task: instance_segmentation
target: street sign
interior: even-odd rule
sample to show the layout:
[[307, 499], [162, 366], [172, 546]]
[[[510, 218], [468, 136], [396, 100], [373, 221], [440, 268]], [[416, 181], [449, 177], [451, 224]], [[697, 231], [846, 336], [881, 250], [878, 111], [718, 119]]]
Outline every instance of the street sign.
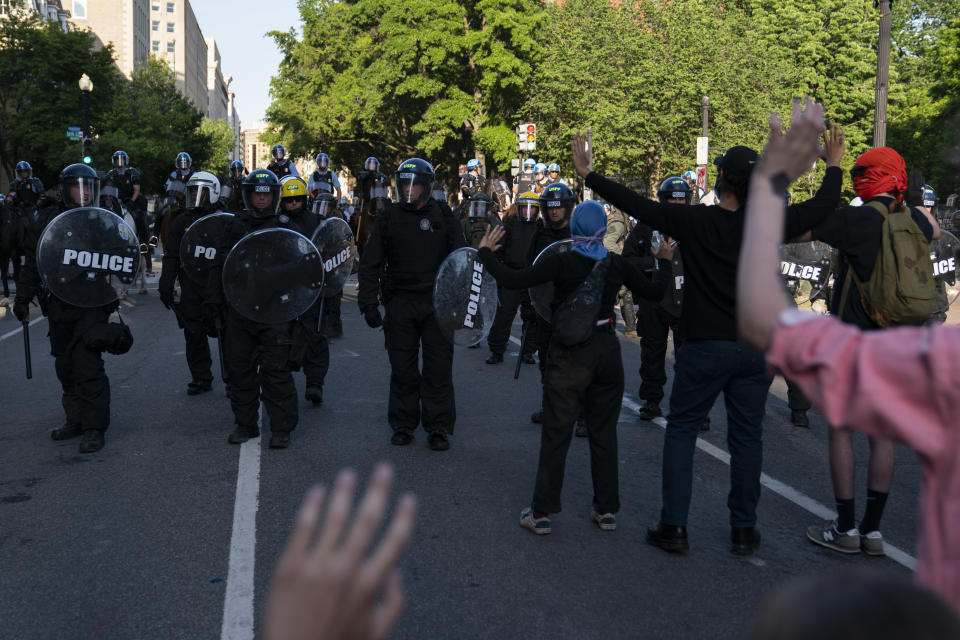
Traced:
[[83, 139], [81, 127], [68, 127], [65, 133], [67, 138], [71, 140], [79, 141]]
[[706, 192], [707, 166], [698, 166], [696, 171], [697, 177], [697, 186]]
[[697, 146], [696, 165], [708, 165], [708, 137], [701, 136], [697, 138]]

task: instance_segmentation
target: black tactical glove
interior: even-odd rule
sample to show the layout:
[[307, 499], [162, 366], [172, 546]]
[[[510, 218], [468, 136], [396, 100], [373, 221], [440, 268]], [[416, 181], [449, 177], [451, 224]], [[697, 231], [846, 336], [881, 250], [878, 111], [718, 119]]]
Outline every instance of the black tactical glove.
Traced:
[[13, 313], [17, 320], [23, 322], [29, 317], [29, 304], [21, 299], [15, 299], [13, 309]]
[[174, 292], [172, 289], [165, 287], [161, 287], [158, 289], [160, 300], [168, 310], [175, 304]]
[[382, 327], [383, 322], [382, 317], [377, 306], [367, 307], [363, 312], [364, 318], [369, 327], [374, 328]]
[[221, 326], [221, 321], [220, 306], [213, 303], [203, 303], [201, 309], [202, 323], [206, 332], [209, 337], [218, 337]]

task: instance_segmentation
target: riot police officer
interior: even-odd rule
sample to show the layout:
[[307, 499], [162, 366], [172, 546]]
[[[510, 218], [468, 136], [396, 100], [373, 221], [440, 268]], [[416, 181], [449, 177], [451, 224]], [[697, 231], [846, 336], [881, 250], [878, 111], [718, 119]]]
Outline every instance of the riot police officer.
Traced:
[[282, 144], [275, 144], [271, 150], [271, 155], [274, 161], [266, 167], [275, 174], [279, 180], [289, 175], [299, 177], [299, 173], [295, 166], [286, 156], [286, 151]]
[[460, 188], [461, 198], [463, 202], [468, 202], [475, 193], [486, 191], [486, 181], [481, 174], [482, 166], [478, 159], [469, 159], [467, 166], [467, 171], [461, 179]]
[[500, 221], [494, 210], [494, 204], [488, 195], [481, 190], [472, 194], [466, 204], [465, 214], [461, 221], [463, 232], [467, 245], [472, 247], [477, 248], [488, 227], [499, 225]]
[[[321, 332], [329, 339], [339, 338], [343, 336], [343, 327], [341, 315], [341, 306], [343, 291], [341, 289], [334, 294], [325, 295], [322, 302], [321, 323]], [[339, 207], [336, 198], [330, 193], [320, 193], [314, 201], [312, 210], [318, 224], [327, 218], [338, 218], [346, 221], [346, 216]]]
[[[219, 317], [223, 317], [224, 362], [229, 383], [229, 396], [236, 427], [227, 440], [232, 444], [238, 444], [259, 436], [258, 411], [261, 397], [269, 416], [272, 434], [269, 445], [272, 449], [289, 447], [291, 433], [298, 423], [298, 406], [295, 386], [289, 362], [293, 321], [269, 325], [243, 317], [231, 304], [225, 304], [221, 274], [222, 269], [216, 268], [211, 270], [208, 286], [211, 296], [203, 309], [204, 321], [210, 333], [216, 333]], [[234, 245], [246, 235], [258, 230], [282, 227], [300, 231], [287, 215], [279, 213], [282, 187], [276, 175], [267, 169], [256, 169], [245, 178], [241, 190], [245, 209], [226, 227], [223, 240], [216, 253], [220, 263]]]
[[513, 191], [515, 198], [521, 194], [533, 191], [536, 192], [535, 186], [536, 178], [534, 171], [537, 163], [533, 158], [527, 158], [523, 164], [523, 170], [514, 180], [513, 187]]
[[350, 222], [356, 234], [358, 250], [362, 257], [367, 240], [380, 209], [388, 203], [387, 190], [388, 182], [386, 176], [379, 169], [380, 164], [378, 159], [372, 156], [365, 159], [364, 170], [358, 174], [355, 193], [359, 199], [359, 215], [352, 216]]
[[[186, 210], [173, 220], [163, 254], [161, 276], [158, 289], [161, 301], [169, 309], [174, 311], [178, 324], [184, 332], [186, 360], [192, 378], [187, 387], [187, 394], [193, 396], [210, 391], [212, 387], [212, 361], [207, 332], [203, 324], [202, 305], [206, 297], [204, 290], [206, 283], [198, 282], [183, 270], [180, 257], [182, 240], [185, 232], [199, 218], [219, 210], [220, 182], [212, 173], [198, 172], [193, 174], [187, 184], [186, 201]], [[174, 299], [174, 285], [180, 281], [181, 294], [179, 302]]]
[[226, 205], [229, 211], [239, 211], [243, 206], [241, 194], [241, 187], [245, 176], [247, 172], [242, 162], [238, 160], [233, 160], [229, 166], [229, 174], [227, 180], [227, 184], [229, 187], [229, 197], [227, 200]]
[[[146, 208], [144, 200], [140, 197], [141, 193], [141, 176], [138, 170], [129, 166], [129, 156], [124, 150], [117, 150], [112, 157], [112, 169], [107, 174], [102, 186], [111, 186], [117, 190], [117, 196], [121, 203], [132, 215], [136, 225], [137, 234], [142, 243], [147, 243], [149, 234], [146, 216]], [[144, 253], [147, 274], [152, 276], [152, 248]]]
[[535, 163], [535, 189], [537, 193], [541, 193], [548, 186], [553, 183], [547, 175], [547, 166], [543, 163]]
[[[519, 307], [522, 321], [523, 334], [521, 358], [524, 363], [531, 364], [536, 363], [533, 354], [537, 349], [536, 327], [537, 323], [536, 313], [530, 301], [528, 289], [516, 290], [498, 287], [499, 304], [494, 321], [487, 339], [487, 343], [491, 353], [485, 363], [493, 365], [503, 362], [503, 358], [513, 321]], [[506, 217], [503, 222], [505, 232], [500, 247], [496, 252], [497, 258], [508, 267], [517, 270], [530, 266], [528, 259], [528, 251], [534, 236], [537, 232], [540, 215], [540, 198], [532, 191], [520, 195], [516, 203], [516, 214]]]
[[172, 181], [179, 181], [185, 185], [193, 174], [192, 168], [192, 157], [186, 152], [179, 152], [175, 159], [175, 169], [170, 173], [166, 183], [167, 187]]
[[83, 164], [71, 164], [59, 176], [60, 197], [58, 203], [42, 208], [28, 229], [25, 241], [25, 263], [20, 273], [13, 311], [18, 320], [27, 321], [29, 314], [29, 303], [37, 296], [43, 313], [49, 318], [49, 338], [57, 376], [62, 388], [62, 403], [66, 416], [65, 425], [50, 432], [52, 439], [59, 441], [82, 436], [79, 448], [80, 453], [96, 452], [105, 445], [104, 433], [110, 422], [110, 392], [100, 348], [89, 338], [107, 328], [108, 318], [118, 306], [117, 302], [91, 308], [75, 306], [53, 295], [43, 286], [36, 259], [39, 239], [48, 223], [60, 213], [80, 206], [96, 206], [99, 200], [100, 178], [93, 168]]
[[16, 178], [11, 182], [8, 196], [11, 201], [7, 204], [13, 207], [18, 214], [30, 214], [41, 204], [41, 200], [45, 195], [45, 190], [40, 179], [33, 176], [33, 169], [28, 161], [19, 161], [15, 167]]
[[[450, 447], [447, 436], [453, 432], [456, 415], [452, 376], [453, 342], [442, 332], [436, 318], [432, 301], [435, 275], [444, 259], [451, 251], [464, 245], [463, 234], [456, 218], [444, 210], [430, 196], [434, 173], [432, 165], [419, 157], [402, 162], [395, 175], [399, 202], [388, 206], [376, 219], [359, 267], [358, 304], [368, 325], [373, 328], [383, 325], [391, 370], [388, 420], [394, 432], [390, 442], [397, 446], [411, 443], [413, 432], [422, 421], [431, 449], [442, 452]], [[386, 311], [386, 319], [382, 319], [378, 306], [382, 302]], [[421, 372], [419, 365], [421, 346], [423, 364]]]
[[561, 182], [568, 185], [568, 181], [560, 176], [560, 165], [557, 163], [552, 163], [547, 167], [548, 175], [548, 184], [552, 184], [554, 183]]
[[[297, 325], [294, 329], [293, 349], [299, 349], [303, 351], [301, 366], [306, 379], [305, 399], [317, 406], [323, 403], [323, 385], [329, 366], [329, 343], [325, 334], [321, 331], [320, 320], [322, 302], [319, 297], [310, 308], [296, 320]], [[304, 235], [311, 237], [321, 219], [308, 208], [308, 191], [306, 183], [300, 177], [288, 176], [281, 180], [281, 212], [291, 220]]]
[[318, 153], [315, 160], [317, 168], [311, 175], [308, 189], [311, 197], [315, 198], [321, 193], [334, 194], [339, 201], [341, 195], [341, 188], [337, 174], [330, 169], [330, 159], [327, 153]]

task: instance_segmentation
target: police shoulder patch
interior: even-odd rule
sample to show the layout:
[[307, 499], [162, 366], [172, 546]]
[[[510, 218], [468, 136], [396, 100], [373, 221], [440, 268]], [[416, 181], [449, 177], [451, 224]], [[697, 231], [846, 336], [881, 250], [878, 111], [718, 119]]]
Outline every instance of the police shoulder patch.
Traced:
[[422, 231], [428, 231], [432, 230], [432, 226], [428, 218], [425, 217], [420, 219], [419, 226]]

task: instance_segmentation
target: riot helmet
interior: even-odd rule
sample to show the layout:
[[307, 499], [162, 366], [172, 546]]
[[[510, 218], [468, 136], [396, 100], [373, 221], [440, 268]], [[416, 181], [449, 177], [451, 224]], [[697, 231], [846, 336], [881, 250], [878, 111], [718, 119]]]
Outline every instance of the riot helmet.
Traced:
[[275, 144], [271, 149], [271, 155], [277, 162], [281, 162], [285, 159], [286, 155], [286, 151], [282, 144]]
[[411, 158], [400, 164], [395, 174], [399, 204], [404, 208], [410, 210], [419, 210], [429, 200], [434, 177], [434, 169], [430, 163], [420, 158]]
[[192, 158], [188, 153], [184, 152], [180, 152], [176, 157], [175, 162], [175, 168], [181, 171], [185, 172], [191, 169], [192, 162]]
[[238, 160], [234, 160], [229, 167], [231, 177], [235, 179], [239, 179], [243, 177], [245, 170], [245, 168], [242, 162]]
[[697, 182], [697, 176], [695, 172], [691, 170], [685, 171], [680, 178], [692, 188]]
[[531, 158], [527, 158], [523, 164], [523, 168], [525, 172], [532, 172], [536, 165], [536, 161]]
[[217, 203], [220, 197], [221, 187], [219, 179], [211, 173], [205, 171], [201, 171], [193, 174], [186, 184], [186, 195], [185, 208], [189, 210], [197, 209], [204, 210], [209, 208]]
[[[22, 179], [27, 179], [32, 178], [32, 167], [29, 162], [25, 161], [21, 161], [17, 163], [15, 171], [18, 177]], [[24, 172], [27, 175], [23, 175]]]
[[932, 213], [936, 211], [938, 203], [938, 197], [934, 189], [929, 184], [924, 184], [922, 191], [922, 206], [929, 209]]
[[335, 196], [329, 193], [322, 193], [317, 196], [313, 203], [313, 213], [321, 218], [331, 217], [337, 209], [337, 202]]
[[467, 170], [471, 171], [475, 169], [480, 169], [482, 165], [477, 159], [474, 158], [469, 160], [466, 166]]
[[68, 165], [59, 175], [60, 203], [67, 207], [98, 206], [99, 200], [100, 179], [98, 173], [90, 166], [79, 163]]
[[547, 169], [549, 176], [553, 181], [559, 179], [560, 167], [558, 163], [551, 163]]
[[306, 205], [308, 192], [306, 183], [300, 177], [292, 176], [286, 176], [281, 181], [281, 199], [284, 211], [294, 211]]
[[543, 163], [536, 163], [534, 169], [536, 173], [542, 176], [546, 173], [547, 169], [547, 166]]
[[467, 214], [467, 218], [484, 218], [493, 213], [493, 204], [491, 199], [485, 192], [477, 192], [470, 196]]
[[364, 165], [365, 170], [373, 172], [379, 170], [379, 160], [375, 157], [370, 156], [365, 160]]
[[535, 221], [539, 215], [540, 211], [540, 201], [539, 196], [534, 192], [530, 191], [519, 195], [516, 202], [516, 212], [521, 221], [528, 222]]
[[128, 155], [125, 151], [121, 150], [117, 150], [112, 157], [112, 164], [118, 171], [123, 172], [129, 165], [129, 159]]
[[576, 201], [576, 196], [568, 186], [562, 183], [555, 183], [545, 187], [539, 197], [541, 210], [547, 224], [553, 229], [562, 229], [569, 223]]
[[316, 157], [316, 164], [319, 171], [325, 171], [329, 169], [330, 163], [330, 159], [327, 153], [318, 153]]
[[691, 188], [683, 178], [674, 176], [664, 180], [658, 188], [657, 195], [659, 202], [664, 203], [679, 203], [690, 204], [693, 193]]
[[280, 206], [281, 184], [277, 177], [272, 171], [260, 168], [255, 170], [248, 175], [241, 186], [241, 192], [244, 205], [247, 211], [255, 217], [263, 217], [277, 214]]

